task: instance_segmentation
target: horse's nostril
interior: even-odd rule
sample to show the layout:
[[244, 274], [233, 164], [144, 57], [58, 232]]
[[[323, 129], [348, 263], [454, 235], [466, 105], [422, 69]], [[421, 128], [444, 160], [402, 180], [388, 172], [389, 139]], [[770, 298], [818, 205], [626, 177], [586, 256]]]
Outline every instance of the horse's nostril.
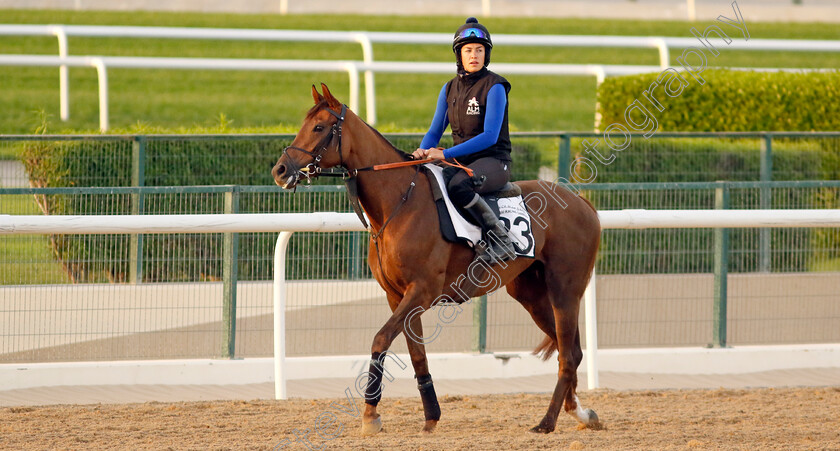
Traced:
[[286, 169], [285, 165], [280, 165], [275, 168], [275, 176], [281, 176], [285, 173]]

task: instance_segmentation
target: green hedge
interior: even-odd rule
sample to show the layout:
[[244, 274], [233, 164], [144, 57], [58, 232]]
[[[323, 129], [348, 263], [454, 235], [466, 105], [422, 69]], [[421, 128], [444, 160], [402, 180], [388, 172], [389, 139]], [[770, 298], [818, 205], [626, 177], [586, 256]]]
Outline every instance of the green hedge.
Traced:
[[[637, 98], [658, 123], [658, 132], [840, 131], [840, 73], [773, 73], [709, 70], [701, 73], [706, 82], [702, 87], [688, 73], [683, 76], [688, 85], [677, 97], [667, 96], [661, 86], [649, 91], [665, 108], [660, 112], [644, 94], [661, 74], [649, 74], [609, 78], [598, 89], [599, 130], [613, 123], [626, 124], [625, 111]], [[631, 147], [620, 152], [612, 164], [599, 167], [597, 182], [668, 182], [755, 181], [760, 177], [760, 144], [756, 138], [687, 139], [648, 138], [633, 134]], [[605, 235], [602, 248], [605, 255], [614, 254], [623, 258], [605, 258], [602, 263], [604, 272], [709, 272], [712, 266], [712, 254], [701, 254], [692, 260], [677, 255], [657, 254], [656, 250], [710, 246], [710, 232], [684, 231], [666, 234], [649, 231], [643, 240], [630, 239], [639, 232], [619, 231]], [[837, 180], [840, 176], [840, 138], [773, 138], [772, 180]], [[771, 231], [772, 271], [804, 271], [840, 245], [835, 232], [790, 229]], [[730, 234], [731, 246], [730, 271], [756, 271], [758, 264], [758, 232], [754, 230], [733, 230]], [[774, 196], [771, 208], [837, 208], [837, 191], [826, 189], [797, 192], [792, 190], [784, 196]], [[631, 205], [625, 200], [619, 205], [602, 202], [599, 208], [665, 208], [667, 194], [649, 196]], [[755, 196], [733, 196], [731, 208], [757, 208]], [[693, 200], [706, 208], [711, 208], [712, 192]]]
[[[229, 137], [196, 138], [174, 137], [145, 140], [145, 186], [239, 185], [274, 185], [269, 171], [291, 139], [260, 137], [246, 139]], [[32, 184], [41, 187], [110, 187], [131, 186], [133, 138], [116, 138], [107, 140], [91, 139], [68, 141], [25, 142], [20, 152]], [[147, 282], [216, 280], [222, 277], [222, 234], [196, 235], [148, 235], [144, 237], [142, 279]], [[335, 235], [313, 234], [305, 240], [297, 235], [290, 244], [289, 255], [290, 279], [370, 277], [366, 266], [367, 238], [356, 232]], [[65, 235], [50, 237], [50, 245], [71, 279], [77, 283], [128, 280], [130, 238], [124, 235]], [[239, 211], [243, 213], [279, 212], [352, 211], [344, 193], [239, 193]], [[131, 214], [137, 202], [131, 195], [59, 195], [38, 197], [37, 202], [45, 214], [58, 215], [91, 214]], [[192, 214], [224, 212], [224, 193], [209, 194], [157, 194], [144, 196], [144, 214]], [[241, 280], [265, 280], [271, 278], [274, 237], [269, 234], [240, 234], [239, 255], [239, 271]], [[517, 178], [534, 178], [542, 162], [537, 146], [531, 143], [519, 143], [514, 146]], [[415, 149], [420, 138], [399, 138], [391, 141], [401, 149]], [[315, 184], [336, 184], [338, 179], [322, 178]]]
[[[755, 138], [673, 138], [655, 136], [649, 139], [634, 135], [629, 148], [615, 153], [616, 159], [609, 165], [596, 164], [598, 172], [594, 182], [605, 183], [680, 182], [737, 181], [760, 181], [761, 152], [759, 139]], [[773, 180], [830, 180], [837, 171], [836, 155], [840, 137], [817, 140], [813, 139], [777, 138], [773, 140]], [[578, 139], [572, 142], [573, 148], [583, 149]], [[603, 155], [606, 147], [601, 145], [600, 149]]]
[[[597, 183], [750, 181], [760, 180], [760, 144], [756, 138], [650, 138], [634, 137], [632, 146], [619, 153], [612, 165], [598, 165]], [[644, 231], [606, 231], [602, 239], [600, 269], [603, 274], [630, 273], [686, 273], [711, 272], [713, 267], [712, 230]], [[839, 138], [816, 139], [778, 138], [773, 140], [774, 180], [836, 180], [837, 165], [836, 160]], [[831, 250], [840, 248], [840, 241], [835, 231], [796, 229], [779, 229], [770, 231], [771, 247], [771, 270], [785, 272], [810, 270], [819, 261], [834, 257]], [[687, 191], [680, 193], [670, 190], [655, 191], [651, 190], [627, 195], [590, 191], [586, 194], [597, 208], [606, 210], [635, 208], [648, 209], [714, 208], [714, 192], [710, 190]], [[751, 272], [759, 269], [759, 232], [754, 229], [732, 229], [730, 233], [731, 251], [729, 269], [733, 272]], [[786, 190], [773, 195], [770, 208], [837, 208], [837, 190], [832, 188], [808, 190]], [[732, 192], [730, 209], [760, 209], [758, 189]]]
[[602, 131], [606, 125], [617, 122], [625, 124], [624, 111], [637, 98], [656, 117], [661, 131], [840, 131], [840, 72], [816, 73], [780, 73], [719, 70], [706, 70], [701, 74], [706, 83], [701, 86], [690, 74], [682, 74], [688, 86], [676, 97], [667, 96], [662, 85], [651, 91], [665, 109], [660, 112], [642, 95], [661, 74], [647, 74], [607, 78], [598, 88], [597, 97], [600, 120], [599, 127]]

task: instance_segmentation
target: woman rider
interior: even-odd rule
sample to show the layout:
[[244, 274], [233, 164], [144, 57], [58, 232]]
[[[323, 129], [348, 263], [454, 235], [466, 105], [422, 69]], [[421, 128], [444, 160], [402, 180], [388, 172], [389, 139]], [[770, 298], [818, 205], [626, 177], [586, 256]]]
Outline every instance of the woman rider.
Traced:
[[[489, 261], [495, 259], [507, 260], [515, 257], [514, 248], [505, 228], [489, 206], [479, 194], [493, 193], [503, 187], [510, 180], [511, 147], [508, 128], [508, 111], [507, 94], [512, 86], [506, 79], [488, 70], [492, 43], [488, 30], [471, 17], [456, 31], [452, 47], [456, 57], [457, 75], [443, 86], [439, 94], [437, 106], [432, 123], [420, 146], [412, 155], [416, 158], [454, 159], [473, 170], [472, 178], [459, 168], [448, 167], [443, 170], [448, 192], [453, 203], [469, 212], [477, 221], [485, 233], [492, 236], [487, 242], [495, 257], [485, 254], [479, 257]], [[436, 148], [448, 124], [451, 128], [454, 146], [448, 149]]]

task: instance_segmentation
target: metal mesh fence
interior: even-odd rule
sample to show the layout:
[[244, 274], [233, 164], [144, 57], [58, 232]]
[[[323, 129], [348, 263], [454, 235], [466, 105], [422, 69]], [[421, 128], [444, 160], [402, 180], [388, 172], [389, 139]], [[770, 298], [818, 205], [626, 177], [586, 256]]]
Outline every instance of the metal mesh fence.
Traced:
[[[0, 236], [0, 362], [223, 357], [229, 328], [224, 320], [226, 248], [224, 234]], [[52, 188], [36, 190], [20, 187], [38, 181], [26, 167], [0, 179], [0, 214], [156, 214], [351, 211], [342, 187], [318, 185], [289, 194], [269, 185], [268, 170], [290, 137], [200, 139], [190, 145], [191, 159], [167, 154], [183, 152], [185, 137], [158, 137], [141, 143], [134, 137], [49, 142], [51, 146], [40, 155], [79, 152], [78, 142], [91, 144], [92, 153], [64, 160], [52, 159], [38, 167], [59, 166]], [[610, 230], [603, 232], [598, 267], [599, 346], [607, 347], [650, 346], [704, 346], [712, 341], [714, 231], [702, 229]], [[840, 234], [837, 229], [730, 229], [729, 234], [729, 344], [832, 342], [840, 341]], [[720, 169], [732, 179], [758, 180], [762, 177], [763, 137], [687, 138], [709, 141], [708, 150], [681, 154], [679, 139], [639, 141], [638, 148], [625, 149], [597, 180], [616, 182], [580, 186], [598, 209], [715, 209], [716, 190], [728, 190], [728, 208], [837, 208], [840, 203], [840, 182], [671, 183], [675, 181], [714, 181], [720, 176], [704, 176], [713, 147], [728, 140], [744, 148], [745, 159], [730, 158]], [[364, 232], [296, 233], [288, 250], [287, 355], [368, 354], [372, 338], [390, 314], [384, 295], [367, 268], [368, 236]], [[275, 234], [238, 234], [235, 357], [271, 356], [271, 275]], [[788, 174], [793, 179], [831, 176], [831, 155], [838, 153], [836, 137], [773, 137], [773, 177]], [[502, 290], [488, 297], [486, 350], [500, 351], [532, 349], [543, 337], [524, 310]], [[426, 347], [431, 352], [473, 350], [477, 327], [471, 303], [449, 325], [424, 314], [425, 335], [442, 326], [441, 337]], [[566, 138], [554, 134], [519, 138], [525, 156], [518, 178], [535, 178], [540, 166], [553, 166]], [[655, 146], [686, 159], [684, 167], [643, 166]], [[806, 155], [801, 160], [778, 158], [787, 144], [792, 149], [820, 149], [818, 163]], [[131, 187], [138, 179], [136, 157], [141, 149], [145, 154], [143, 183], [170, 187]], [[0, 142], [6, 153], [48, 141]], [[392, 137], [403, 150], [418, 145], [418, 136]], [[221, 170], [193, 162], [211, 154]], [[79, 165], [88, 168], [88, 178], [71, 176]], [[396, 339], [394, 350], [405, 353], [404, 339]], [[578, 137], [570, 136], [567, 145], [576, 152]], [[177, 186], [198, 184], [232, 184], [228, 186]], [[659, 170], [672, 180], [659, 183]]]
[[[0, 236], [0, 290], [3, 294], [3, 362], [28, 361], [201, 357], [219, 357], [225, 345], [223, 266], [225, 259], [223, 234], [166, 234], [141, 236], [141, 270], [132, 265], [132, 249], [138, 242], [127, 235]], [[713, 231], [704, 229], [604, 230], [598, 265], [599, 344], [604, 347], [706, 345], [711, 342], [713, 293]], [[767, 249], [762, 249], [762, 229], [731, 229], [729, 276], [730, 344], [827, 342], [839, 340], [840, 231], [836, 229], [770, 229]], [[346, 232], [325, 234], [297, 233], [290, 242], [287, 277], [290, 281], [287, 341], [289, 355], [366, 353], [373, 336], [390, 314], [382, 291], [372, 279], [366, 264], [368, 245], [365, 233]], [[224, 213], [226, 197], [240, 189], [240, 212], [333, 210], [349, 211], [341, 191], [320, 186], [291, 195], [273, 187], [192, 187], [188, 188], [101, 189], [83, 194], [64, 194], [67, 190], [52, 190], [52, 194], [3, 194], [3, 214], [37, 214], [39, 201], [96, 207], [96, 213], [124, 211], [141, 193], [149, 214]], [[266, 356], [271, 354], [271, 265], [275, 234], [239, 234], [235, 356]], [[627, 208], [713, 208], [716, 184], [650, 185], [589, 185], [584, 193], [600, 209]], [[772, 196], [774, 208], [831, 208], [840, 202], [840, 182], [779, 182], [772, 184], [728, 184], [732, 208], [756, 208], [764, 189]], [[496, 351], [530, 349], [542, 336], [524, 310], [501, 290], [488, 298], [486, 349]], [[472, 351], [476, 326], [471, 303], [448, 325], [426, 314], [426, 335], [443, 326], [440, 338], [428, 346], [430, 351]], [[142, 280], [131, 283], [131, 270], [142, 273]], [[398, 339], [394, 349], [404, 353], [403, 339]]]
[[[714, 229], [649, 229], [645, 230], [603, 230], [597, 265], [598, 347], [705, 346], [713, 343], [714, 267]], [[728, 315], [729, 345], [794, 343], [836, 342], [840, 335], [840, 229], [783, 228], [779, 229], [730, 229], [728, 255]], [[837, 208], [840, 201], [840, 182], [776, 182], [768, 183], [603, 184], [583, 187], [583, 193], [600, 210], [643, 208], [648, 209], [715, 209], [715, 189], [728, 189], [730, 193], [729, 209], [756, 209], [760, 207], [763, 191], [774, 209], [804, 209]], [[497, 293], [489, 298], [488, 309], [487, 347], [494, 350], [520, 350], [535, 346], [543, 336], [534, 330], [531, 318], [505, 293]], [[583, 319], [581, 315], [581, 334], [585, 346]]]

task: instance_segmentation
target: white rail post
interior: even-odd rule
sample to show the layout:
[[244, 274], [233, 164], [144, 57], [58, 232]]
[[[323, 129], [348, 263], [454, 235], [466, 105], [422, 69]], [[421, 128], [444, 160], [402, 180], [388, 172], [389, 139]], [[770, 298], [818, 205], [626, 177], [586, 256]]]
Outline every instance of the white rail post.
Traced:
[[92, 58], [90, 61], [91, 65], [97, 69], [99, 88], [100, 131], [105, 132], [109, 129], [108, 93], [108, 81], [107, 68], [104, 61], [100, 58]]
[[[606, 75], [603, 66], [597, 65], [591, 65], [587, 67], [587, 71], [592, 74], [596, 77], [596, 90], [600, 85], [605, 79]], [[596, 101], [596, 108], [593, 131], [597, 132], [601, 122], [601, 114], [598, 107]]]
[[288, 13], [288, 0], [280, 0], [280, 14], [285, 15], [289, 14]]
[[[368, 124], [372, 126], [376, 125], [375, 89], [374, 72], [368, 68], [365, 73], [366, 116]], [[374, 62], [372, 44], [369, 36], [365, 33], [358, 33], [356, 36], [357, 41], [361, 44], [363, 52], [363, 60], [366, 64], [370, 64]]]
[[[67, 121], [69, 118], [69, 70], [67, 65], [60, 65], [60, 117], [62, 121]], [[68, 55], [68, 43], [66, 31], [62, 25], [51, 26], [52, 33], [57, 37], [59, 54], [59, 58], [66, 58]]]
[[696, 13], [695, 0], [687, 0], [688, 19], [693, 22], [696, 21]]
[[596, 77], [596, 87], [600, 85], [605, 80], [606, 74], [603, 65], [587, 65], [587, 72], [588, 72]]
[[287, 399], [287, 375], [285, 369], [285, 353], [286, 349], [285, 328], [286, 289], [285, 268], [287, 246], [293, 232], [284, 231], [279, 234], [275, 247], [274, 256], [273, 308], [273, 319], [274, 325], [273, 329], [274, 355], [275, 399], [282, 400]]
[[660, 66], [662, 69], [666, 69], [669, 67], [670, 63], [669, 49], [666, 40], [662, 38], [656, 39], [660, 60]]
[[597, 334], [596, 277], [596, 273], [594, 269], [584, 294], [585, 302], [586, 347], [587, 373], [587, 384], [589, 390], [599, 388], [599, 383], [597, 359]]
[[349, 97], [350, 109], [357, 113], [359, 112], [359, 71], [356, 62], [349, 62], [345, 65], [349, 78]]
[[490, 0], [482, 0], [482, 13], [485, 17], [489, 17], [491, 14], [491, 7]]

